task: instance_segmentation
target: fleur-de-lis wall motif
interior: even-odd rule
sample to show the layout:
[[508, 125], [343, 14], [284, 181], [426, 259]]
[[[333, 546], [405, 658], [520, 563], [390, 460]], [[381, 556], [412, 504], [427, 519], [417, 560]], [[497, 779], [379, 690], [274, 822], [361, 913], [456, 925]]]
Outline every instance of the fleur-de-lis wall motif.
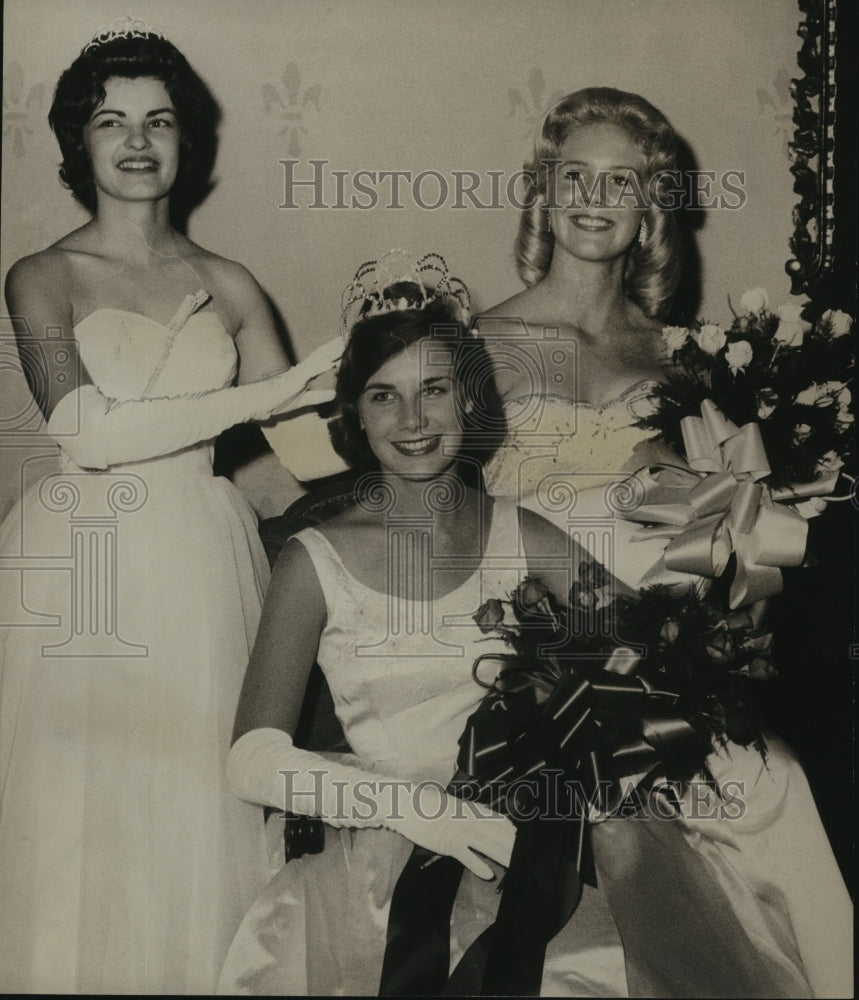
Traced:
[[312, 106], [316, 111], [320, 110], [321, 85], [317, 84], [301, 89], [302, 77], [300, 69], [295, 62], [288, 62], [280, 79], [282, 89], [273, 84], [263, 84], [262, 92], [265, 113], [278, 115], [284, 123], [278, 135], [287, 135], [287, 152], [290, 157], [298, 157], [301, 152], [301, 140], [310, 133], [305, 124], [305, 117], [308, 106]]
[[512, 88], [508, 90], [508, 96], [511, 106], [511, 116], [519, 114], [523, 115], [527, 124], [525, 134], [527, 138], [531, 138], [543, 119], [550, 106], [564, 96], [564, 91], [556, 90], [550, 93], [542, 71], [539, 67], [534, 67], [529, 74], [526, 86], [522, 89]]
[[790, 90], [790, 75], [786, 69], [780, 69], [776, 75], [770, 88], [757, 88], [756, 93], [759, 115], [771, 116], [773, 126], [771, 134], [775, 136], [781, 136], [786, 152], [792, 136], [793, 123], [792, 118], [792, 108]]
[[45, 89], [45, 83], [36, 83], [26, 88], [23, 68], [17, 61], [13, 60], [7, 64], [7, 70], [3, 80], [3, 135], [8, 138], [14, 156], [21, 157], [24, 153], [24, 136], [34, 133], [31, 124], [34, 116], [41, 113]]

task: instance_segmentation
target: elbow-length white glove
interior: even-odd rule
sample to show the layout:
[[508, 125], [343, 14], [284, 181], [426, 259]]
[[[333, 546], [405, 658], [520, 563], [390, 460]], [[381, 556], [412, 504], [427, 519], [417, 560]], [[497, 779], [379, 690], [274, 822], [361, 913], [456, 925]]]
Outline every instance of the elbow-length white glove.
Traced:
[[331, 825], [342, 827], [383, 827], [404, 835], [408, 840], [437, 854], [453, 856], [480, 878], [492, 879], [493, 872], [476, 851], [508, 867], [515, 837], [515, 828], [509, 819], [476, 802], [465, 802], [445, 793], [438, 783], [402, 781], [355, 767], [297, 748], [285, 731], [262, 727], [245, 733], [231, 748], [227, 762], [227, 782], [234, 794], [245, 800], [298, 814], [318, 817]]
[[316, 349], [308, 358], [283, 373], [251, 383], [191, 395], [118, 401], [104, 396], [94, 385], [84, 385], [63, 397], [53, 411], [47, 425], [47, 431], [76, 464], [84, 468], [105, 469], [114, 464], [138, 461], [169, 454], [199, 442], [212, 439], [234, 424], [263, 419], [300, 407], [317, 405], [330, 400], [334, 394], [332, 390], [305, 391], [308, 381], [332, 367], [342, 352], [343, 342], [338, 338]]

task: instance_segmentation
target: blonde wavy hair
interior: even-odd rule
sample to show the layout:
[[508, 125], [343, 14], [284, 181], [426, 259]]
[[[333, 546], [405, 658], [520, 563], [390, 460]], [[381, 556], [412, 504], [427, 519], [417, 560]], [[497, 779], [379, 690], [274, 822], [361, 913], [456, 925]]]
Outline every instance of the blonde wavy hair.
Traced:
[[[592, 124], [613, 124], [627, 132], [646, 158], [645, 186], [657, 177], [657, 188], [669, 179], [662, 172], [671, 172], [675, 179], [679, 175], [677, 137], [665, 116], [640, 96], [611, 88], [596, 87], [579, 90], [558, 101], [547, 113], [537, 137], [532, 161], [524, 163], [525, 195], [515, 250], [518, 273], [528, 287], [540, 282], [548, 272], [554, 249], [554, 236], [546, 223], [546, 207], [549, 176], [560, 156], [561, 148], [574, 128]], [[674, 211], [663, 207], [665, 198], [651, 199], [644, 213], [648, 234], [643, 246], [635, 239], [627, 252], [624, 274], [624, 292], [651, 318], [665, 318], [680, 279], [680, 239]]]

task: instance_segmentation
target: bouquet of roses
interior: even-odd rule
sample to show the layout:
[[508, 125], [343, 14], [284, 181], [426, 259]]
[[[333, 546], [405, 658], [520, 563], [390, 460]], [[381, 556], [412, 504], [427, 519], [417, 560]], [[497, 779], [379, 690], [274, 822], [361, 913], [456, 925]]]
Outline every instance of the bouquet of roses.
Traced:
[[447, 790], [467, 801], [479, 801], [509, 816], [518, 829], [495, 921], [475, 939], [448, 978], [450, 920], [463, 867], [458, 861], [415, 847], [393, 894], [381, 993], [388, 995], [537, 995], [547, 945], [576, 909], [584, 882], [595, 882], [588, 830], [590, 822], [612, 816], [643, 815], [655, 808], [661, 820], [679, 811], [678, 791], [697, 774], [714, 785], [705, 761], [714, 743], [731, 739], [765, 750], [750, 703], [750, 688], [768, 676], [770, 637], [744, 612], [729, 616], [691, 593], [678, 596], [660, 586], [621, 596], [600, 564], [583, 560], [565, 606], [536, 578], [526, 578], [512, 594], [487, 600], [473, 618], [486, 637], [501, 637], [510, 652], [482, 654], [475, 662], [472, 675], [488, 692], [469, 718], [461, 738], [457, 772]]
[[758, 287], [742, 295], [741, 310], [727, 330], [710, 323], [665, 328], [663, 334], [675, 367], [654, 390], [655, 410], [638, 424], [658, 434], [636, 448], [634, 473], [626, 492], [630, 502], [618, 510], [619, 516], [644, 524], [635, 537], [667, 537], [663, 564], [669, 569], [714, 580], [729, 579], [728, 607], [736, 609], [776, 595], [782, 589], [782, 568], [804, 564], [809, 520], [826, 509], [829, 502], [849, 499], [855, 481], [852, 474], [854, 421], [852, 410], [853, 352], [848, 335], [854, 321], [844, 312], [828, 310], [813, 321], [804, 317], [802, 306], [788, 304], [771, 313], [766, 292]]
[[[670, 447], [683, 448], [682, 419], [699, 413], [702, 400], [709, 399], [735, 425], [757, 422], [770, 468], [766, 481], [774, 487], [825, 482], [852, 481], [854, 442], [852, 395], [854, 353], [850, 335], [854, 319], [842, 311], [828, 309], [814, 320], [805, 317], [809, 307], [787, 302], [771, 312], [767, 292], [759, 287], [745, 292], [727, 330], [713, 323], [697, 323], [691, 327], [666, 327], [662, 333], [676, 368], [655, 391], [659, 410], [641, 423], [657, 431]], [[806, 514], [822, 509], [822, 502], [807, 508]]]
[[[511, 653], [479, 656], [472, 673], [489, 692], [462, 737], [459, 780], [476, 779], [488, 789], [493, 771], [512, 781], [528, 764], [521, 747], [539, 731], [542, 742], [538, 755], [564, 770], [579, 767], [581, 757], [602, 759], [602, 778], [611, 783], [627, 774], [654, 769], [670, 780], [685, 781], [697, 774], [708, 774], [705, 761], [714, 743], [732, 741], [766, 750], [755, 720], [757, 687], [774, 673], [770, 660], [772, 635], [744, 610], [726, 613], [720, 605], [689, 590], [679, 594], [661, 585], [630, 594], [618, 594], [601, 565], [587, 559], [580, 564], [566, 607], [560, 604], [539, 580], [527, 577], [507, 599], [491, 598], [478, 610], [474, 620], [485, 635], [501, 636]], [[484, 801], [503, 803], [504, 781]], [[496, 746], [497, 761], [490, 766], [493, 754], [478, 752], [484, 741]], [[492, 677], [484, 681], [488, 660]], [[505, 729], [504, 749], [497, 745]]]

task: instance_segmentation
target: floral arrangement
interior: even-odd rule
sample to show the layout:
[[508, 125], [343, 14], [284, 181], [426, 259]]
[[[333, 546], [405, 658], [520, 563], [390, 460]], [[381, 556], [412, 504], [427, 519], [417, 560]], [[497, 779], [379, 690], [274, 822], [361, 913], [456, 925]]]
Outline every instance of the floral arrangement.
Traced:
[[590, 709], [600, 730], [598, 741], [611, 754], [629, 740], [649, 740], [640, 723], [654, 712], [678, 732], [685, 729], [681, 756], [671, 755], [668, 777], [682, 781], [706, 772], [705, 760], [714, 742], [752, 744], [765, 755], [765, 745], [756, 724], [756, 688], [774, 673], [770, 658], [772, 633], [757, 625], [747, 610], [726, 613], [719, 602], [698, 596], [691, 589], [679, 594], [664, 586], [654, 586], [635, 593], [619, 593], [603, 567], [590, 559], [581, 562], [565, 608], [537, 578], [526, 578], [508, 599], [488, 599], [473, 617], [482, 633], [501, 637], [510, 650], [492, 682], [481, 681], [482, 656], [474, 663], [474, 677], [490, 691], [484, 704], [491, 711], [499, 707], [493, 702], [521, 698], [523, 690], [538, 706], [548, 699], [562, 678], [571, 676], [594, 690]]
[[[727, 330], [713, 323], [697, 323], [691, 327], [665, 327], [662, 335], [676, 368], [655, 391], [658, 412], [642, 421], [642, 425], [658, 431], [666, 444], [675, 449], [683, 448], [681, 419], [699, 413], [702, 400], [711, 399], [725, 417], [737, 425], [757, 422], [771, 471], [765, 479], [770, 486], [781, 487], [850, 477], [853, 460], [853, 421], [851, 388], [853, 379], [852, 317], [839, 310], [826, 310], [813, 321], [806, 317], [809, 307], [787, 302], [771, 312], [768, 294], [762, 287], [746, 290]], [[806, 516], [824, 509], [820, 500], [804, 510]]]
[[669, 537], [663, 563], [669, 569], [713, 580], [729, 580], [726, 606], [734, 610], [776, 595], [782, 590], [782, 568], [802, 565], [806, 557], [808, 520], [824, 511], [830, 501], [850, 499], [853, 484], [853, 440], [851, 316], [837, 310], [826, 310], [813, 321], [803, 313], [810, 308], [788, 303], [771, 312], [766, 291], [757, 287], [744, 293], [729, 330], [710, 323], [665, 328], [662, 335], [675, 367], [653, 391], [654, 411], [638, 421], [639, 426], [659, 433], [636, 448], [635, 463], [628, 485], [629, 502], [618, 509], [619, 516], [642, 523], [638, 536]]
[[461, 735], [458, 769], [447, 790], [467, 801], [479, 801], [507, 815], [518, 827], [510, 863], [498, 887], [501, 895], [495, 922], [470, 945], [449, 977], [448, 933], [462, 867], [459, 862], [416, 846], [399, 878], [392, 900], [382, 993], [393, 995], [538, 995], [547, 944], [578, 907], [584, 881], [597, 884], [588, 831], [590, 822], [612, 816], [647, 815], [652, 808], [661, 820], [677, 813], [679, 787], [699, 775], [715, 786], [706, 764], [714, 738], [764, 746], [747, 704], [750, 686], [768, 673], [769, 636], [757, 629], [746, 613], [729, 617], [690, 593], [678, 598], [660, 586], [621, 596], [601, 565], [584, 559], [564, 607], [538, 579], [526, 578], [510, 596], [488, 599], [473, 617], [484, 636], [501, 637], [511, 652], [482, 654], [475, 662], [472, 674], [487, 691]]

